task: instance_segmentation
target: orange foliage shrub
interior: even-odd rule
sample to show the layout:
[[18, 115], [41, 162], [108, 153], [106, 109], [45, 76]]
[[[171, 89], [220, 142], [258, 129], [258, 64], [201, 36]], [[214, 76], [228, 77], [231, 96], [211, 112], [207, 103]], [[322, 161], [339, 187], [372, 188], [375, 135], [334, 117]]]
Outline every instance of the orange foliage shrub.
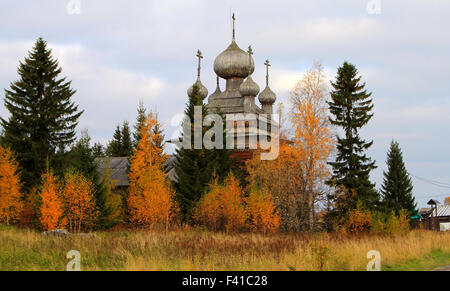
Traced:
[[255, 232], [261, 232], [265, 234], [276, 231], [279, 226], [279, 216], [271, 197], [269, 193], [258, 190], [251, 189], [249, 196], [246, 200], [246, 207], [248, 220], [248, 224], [250, 231]]
[[42, 229], [46, 231], [51, 230], [63, 228], [66, 226], [66, 219], [63, 217], [64, 213], [63, 205], [60, 199], [59, 194], [57, 182], [55, 177], [52, 171], [42, 174], [42, 189], [40, 194], [42, 202], [40, 209], [40, 220]]
[[248, 174], [249, 172], [248, 180], [249, 184], [253, 187], [261, 188], [271, 194], [274, 202], [279, 212], [280, 222], [280, 228], [284, 231], [298, 231], [305, 227], [306, 223], [305, 219], [300, 219], [298, 213], [308, 213], [307, 209], [301, 209], [300, 207], [306, 204], [303, 193], [304, 184], [302, 169], [300, 164], [302, 160], [298, 155], [298, 151], [292, 146], [285, 144], [280, 144], [278, 160], [270, 161], [262, 161], [260, 157], [259, 151], [255, 152], [253, 158], [246, 163]]
[[92, 228], [98, 215], [94, 198], [94, 189], [91, 181], [80, 173], [75, 171], [68, 171], [64, 177], [64, 185], [62, 195], [65, 210], [65, 214], [68, 224], [70, 232], [81, 232], [82, 229], [89, 230]]
[[209, 191], [202, 197], [197, 206], [194, 210], [194, 220], [198, 223], [205, 226], [209, 229], [215, 231], [223, 228], [223, 218], [218, 214], [222, 212], [221, 211], [222, 197], [223, 187], [219, 185], [216, 178], [209, 186]]
[[366, 233], [370, 232], [372, 225], [372, 216], [370, 212], [363, 209], [360, 203], [358, 203], [358, 205], [356, 209], [351, 211], [344, 225], [344, 230], [351, 234]]
[[17, 221], [22, 212], [23, 204], [20, 191], [21, 184], [18, 171], [18, 164], [15, 159], [11, 150], [0, 146], [0, 223], [4, 223], [8, 225]]
[[406, 210], [401, 210], [399, 214], [397, 215], [393, 212], [390, 217], [388, 222], [387, 225], [386, 231], [390, 234], [398, 234], [403, 235], [409, 232], [410, 230], [409, 217]]
[[165, 225], [166, 229], [176, 216], [177, 211], [177, 207], [174, 201], [174, 192], [163, 171], [163, 164], [166, 158], [161, 149], [155, 145], [154, 141], [161, 137], [153, 131], [157, 121], [153, 114], [149, 114], [145, 123], [140, 130], [140, 134], [141, 138], [134, 153], [131, 158], [130, 172], [129, 175], [130, 185], [127, 203], [129, 212], [129, 218], [130, 222], [136, 225], [154, 227], [158, 225]]
[[224, 182], [224, 185], [219, 185], [216, 180], [210, 185], [210, 189], [202, 198], [194, 211], [194, 220], [208, 227], [213, 230], [224, 230], [228, 232], [241, 230], [245, 227], [246, 217], [246, 213], [244, 203], [244, 194], [237, 180], [231, 172]]

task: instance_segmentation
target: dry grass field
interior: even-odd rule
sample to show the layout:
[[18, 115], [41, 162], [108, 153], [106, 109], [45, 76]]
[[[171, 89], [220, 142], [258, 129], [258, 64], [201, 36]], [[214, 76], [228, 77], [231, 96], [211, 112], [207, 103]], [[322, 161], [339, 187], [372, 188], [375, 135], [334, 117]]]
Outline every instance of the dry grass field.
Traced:
[[[81, 255], [81, 270], [272, 270], [318, 270], [321, 263], [326, 270], [365, 270], [369, 261], [366, 257], [368, 250], [378, 250], [381, 254], [381, 262], [382, 270], [426, 270], [450, 264], [450, 232], [440, 233], [425, 231], [413, 231], [403, 236], [368, 236], [353, 238], [334, 235], [278, 234], [267, 236], [255, 234], [235, 234], [213, 233], [200, 230], [189, 230], [166, 232], [128, 231], [100, 232], [91, 237], [43, 237], [39, 232], [8, 227], [0, 226], [0, 270], [65, 270], [68, 262], [66, 255], [69, 250], [78, 250]], [[319, 250], [311, 245], [320, 246]]]

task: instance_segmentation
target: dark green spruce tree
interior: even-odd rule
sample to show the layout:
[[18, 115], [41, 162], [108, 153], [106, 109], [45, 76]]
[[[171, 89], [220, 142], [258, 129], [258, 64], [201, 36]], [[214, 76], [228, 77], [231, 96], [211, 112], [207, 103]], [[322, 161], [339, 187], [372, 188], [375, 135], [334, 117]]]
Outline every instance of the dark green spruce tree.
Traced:
[[392, 141], [387, 156], [387, 160], [388, 172], [383, 172], [384, 176], [383, 183], [381, 187], [382, 200], [382, 204], [386, 211], [394, 211], [397, 215], [403, 209], [410, 215], [414, 215], [416, 212], [417, 205], [412, 194], [413, 187], [412, 182], [404, 164], [402, 152], [398, 143], [399, 142]]
[[133, 151], [133, 146], [131, 138], [131, 134], [128, 122], [124, 120], [122, 127], [118, 124], [114, 133], [113, 138], [108, 145], [106, 152], [108, 156], [113, 157], [130, 157]]
[[105, 157], [105, 151], [104, 147], [101, 143], [97, 142], [93, 145], [93, 154], [95, 158], [101, 157]]
[[109, 143], [106, 150], [108, 156], [113, 157], [120, 157], [121, 155], [122, 131], [121, 133], [121, 130], [120, 125], [117, 125], [112, 139]]
[[136, 122], [134, 126], [133, 139], [133, 147], [136, 148], [139, 142], [140, 138], [140, 131], [147, 117], [146, 110], [143, 101], [139, 101], [139, 106], [137, 110], [138, 116], [137, 114]]
[[[47, 43], [40, 37], [28, 56], [19, 65], [18, 69], [19, 79], [11, 83], [10, 88], [5, 90], [5, 106], [11, 114], [8, 120], [1, 118], [1, 122], [4, 132], [3, 143], [15, 150], [21, 168], [22, 178], [27, 189], [38, 184], [42, 173], [46, 170], [47, 159], [51, 167], [55, 167], [55, 171], [61, 171], [54, 166], [62, 164], [56, 160], [63, 157], [67, 147], [75, 141], [75, 129], [82, 113], [70, 98], [77, 92], [71, 88], [71, 81], [67, 81], [65, 77], [61, 78], [59, 76], [62, 71], [57, 60], [52, 57], [51, 49], [47, 49]], [[56, 150], [60, 153], [56, 156]]]
[[328, 163], [332, 166], [333, 172], [332, 178], [328, 183], [338, 188], [345, 189], [346, 194], [335, 197], [336, 201], [338, 216], [344, 217], [348, 211], [356, 208], [358, 201], [364, 207], [368, 209], [374, 209], [379, 201], [379, 195], [375, 189], [375, 185], [370, 180], [370, 171], [376, 168], [375, 163], [365, 153], [373, 143], [373, 140], [368, 142], [362, 139], [359, 134], [359, 130], [369, 122], [373, 115], [372, 111], [373, 107], [371, 96], [364, 88], [366, 83], [361, 83], [361, 79], [355, 66], [346, 62], [338, 70], [336, 81], [331, 83], [333, 89], [331, 92], [331, 101], [328, 103], [331, 114], [330, 123], [342, 129], [343, 136], [337, 136], [337, 152], [336, 161]]
[[[192, 211], [196, 204], [205, 192], [208, 185], [216, 175], [221, 180], [232, 170], [232, 162], [230, 158], [231, 151], [226, 149], [216, 149], [208, 150], [203, 147], [200, 149], [194, 149], [194, 106], [201, 106], [203, 119], [207, 115], [207, 111], [197, 85], [194, 85], [192, 95], [189, 99], [185, 114], [192, 124], [189, 129], [183, 127], [182, 138], [190, 137], [190, 142], [191, 148], [180, 147], [176, 152], [175, 170], [178, 178], [175, 184], [176, 194], [176, 198], [180, 206], [183, 222], [190, 222], [192, 215]], [[202, 138], [209, 128], [202, 126]], [[184, 132], [185, 129], [190, 130], [190, 132]]]
[[131, 133], [130, 129], [129, 124], [126, 120], [122, 125], [121, 138], [121, 152], [122, 156], [124, 156], [128, 157], [132, 155], [133, 151], [133, 145], [131, 137]]

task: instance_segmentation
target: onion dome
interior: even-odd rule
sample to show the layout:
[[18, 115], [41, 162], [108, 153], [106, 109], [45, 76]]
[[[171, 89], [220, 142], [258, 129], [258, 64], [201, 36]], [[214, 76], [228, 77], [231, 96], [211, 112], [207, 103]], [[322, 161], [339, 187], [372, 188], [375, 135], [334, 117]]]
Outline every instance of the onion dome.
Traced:
[[249, 67], [248, 56], [246, 52], [239, 48], [235, 41], [233, 40], [229, 47], [224, 51], [215, 59], [214, 66], [214, 70], [218, 76], [227, 79], [235, 77], [246, 78], [249, 74], [250, 71], [252, 74], [255, 68], [253, 58]]
[[199, 49], [197, 53], [198, 61], [198, 67], [197, 71], [198, 71], [197, 77], [197, 81], [189, 88], [187, 92], [188, 96], [192, 98], [193, 96], [194, 90], [194, 86], [197, 86], [202, 99], [206, 98], [208, 95], [208, 91], [206, 87], [201, 83], [200, 76], [200, 72], [201, 68], [200, 63], [201, 65], [201, 59], [203, 58], [202, 54], [200, 50]]
[[200, 94], [203, 99], [207, 97], [208, 95], [208, 91], [206, 87], [201, 83], [200, 79], [196, 79], [198, 80], [188, 89], [187, 93], [189, 97], [193, 97], [194, 86], [197, 85]]
[[239, 89], [239, 90], [243, 97], [244, 96], [249, 96], [256, 97], [258, 94], [260, 90], [260, 88], [258, 84], [254, 82], [250, 75], [246, 80], [246, 81], [242, 83]]
[[[260, 89], [257, 83], [254, 82], [251, 76], [251, 72], [249, 71], [250, 73], [247, 79], [240, 86], [239, 90], [242, 96], [250, 96], [255, 97], [259, 94]], [[248, 60], [249, 68], [251, 67], [252, 59], [252, 54], [253, 52], [251, 46], [249, 46], [248, 54], [249, 62]]]
[[270, 89], [269, 84], [269, 75], [268, 70], [270, 65], [269, 60], [266, 60], [265, 64], [266, 66], [266, 88], [259, 94], [258, 98], [261, 104], [267, 104], [271, 105], [275, 103], [276, 99], [276, 94]]
[[222, 91], [220, 89], [219, 78], [217, 75], [217, 86], [215, 92], [211, 94], [208, 98], [209, 103], [211, 103], [211, 102], [222, 94]]
[[255, 66], [253, 59], [252, 58], [249, 65], [248, 58], [248, 54], [244, 51], [236, 44], [235, 39], [235, 18], [233, 13], [233, 35], [232, 42], [227, 49], [222, 52], [215, 60], [214, 65], [214, 70], [218, 76], [227, 79], [235, 77], [242, 78], [246, 78], [250, 74], [254, 72]]
[[274, 92], [268, 87], [267, 87], [259, 94], [258, 99], [259, 100], [261, 104], [274, 104], [276, 100], [276, 96]]

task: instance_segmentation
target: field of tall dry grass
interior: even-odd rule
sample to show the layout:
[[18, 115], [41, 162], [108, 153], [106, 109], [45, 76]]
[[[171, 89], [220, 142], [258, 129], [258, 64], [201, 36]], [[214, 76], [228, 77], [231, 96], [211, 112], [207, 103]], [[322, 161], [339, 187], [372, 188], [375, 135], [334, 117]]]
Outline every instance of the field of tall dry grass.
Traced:
[[326, 234], [278, 234], [267, 236], [256, 234], [236, 234], [214, 233], [194, 229], [168, 232], [129, 231], [99, 232], [90, 237], [43, 237], [39, 232], [8, 227], [0, 226], [0, 270], [65, 270], [68, 262], [66, 255], [69, 250], [78, 250], [81, 255], [81, 270], [318, 270], [322, 268], [329, 270], [365, 270], [368, 262], [367, 251], [376, 250], [380, 252], [382, 269], [414, 269], [429, 268], [450, 264], [450, 232], [442, 233], [423, 231], [413, 231], [403, 236], [378, 236], [350, 237]]

